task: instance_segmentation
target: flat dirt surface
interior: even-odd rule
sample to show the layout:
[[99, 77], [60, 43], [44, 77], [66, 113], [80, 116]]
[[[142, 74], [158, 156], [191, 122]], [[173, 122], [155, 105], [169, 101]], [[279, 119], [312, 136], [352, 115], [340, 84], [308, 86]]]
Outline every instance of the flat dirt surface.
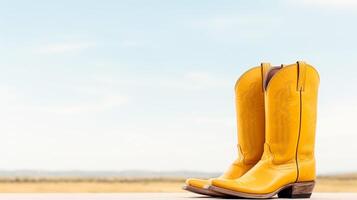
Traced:
[[[63, 194], [44, 194], [33, 193], [29, 194], [0, 194], [0, 200], [125, 200], [161, 200], [165, 199], [176, 200], [188, 200], [193, 199], [197, 200], [204, 199], [215, 199], [213, 198], [207, 198], [203, 196], [186, 193], [122, 193], [100, 194], [85, 194], [81, 193]], [[322, 200], [327, 199], [325, 200], [344, 199], [357, 199], [357, 193], [314, 193], [310, 199]]]
[[[127, 193], [138, 192], [136, 193], [151, 192], [151, 193], [160, 192], [174, 193], [185, 192], [181, 189], [184, 183], [184, 180], [149, 180], [119, 181], [88, 181], [84, 180], [70, 181], [56, 181], [10, 181], [0, 182], [0, 193]], [[357, 192], [357, 178], [349, 179], [320, 178], [317, 181], [313, 192]]]

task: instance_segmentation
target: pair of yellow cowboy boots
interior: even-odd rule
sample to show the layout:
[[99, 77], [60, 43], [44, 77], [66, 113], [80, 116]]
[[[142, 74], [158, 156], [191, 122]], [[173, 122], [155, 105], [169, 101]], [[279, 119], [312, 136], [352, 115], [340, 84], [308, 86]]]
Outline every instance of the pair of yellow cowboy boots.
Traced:
[[240, 77], [235, 86], [237, 123], [238, 127], [238, 158], [222, 176], [207, 180], [190, 178], [186, 180], [185, 189], [192, 192], [212, 196], [227, 197], [232, 196], [246, 198], [270, 198], [276, 195], [282, 198], [310, 198], [313, 189], [315, 177], [315, 162], [314, 153], [317, 99], [319, 80], [318, 72], [310, 65], [304, 62], [299, 61], [295, 64], [272, 67], [268, 63], [264, 63], [247, 71]]

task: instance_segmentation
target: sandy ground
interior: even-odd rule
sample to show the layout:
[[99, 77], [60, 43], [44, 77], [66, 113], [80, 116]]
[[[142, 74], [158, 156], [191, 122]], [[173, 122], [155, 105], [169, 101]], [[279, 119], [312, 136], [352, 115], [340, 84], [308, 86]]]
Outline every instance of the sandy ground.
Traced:
[[[2, 193], [0, 196], [0, 200], [149, 200], [168, 200], [166, 199], [175, 200], [193, 200], [214, 199], [205, 196], [197, 195], [190, 193], [102, 193], [98, 194], [88, 193], [63, 193], [59, 194], [39, 193], [6, 194]], [[313, 193], [311, 199], [322, 200], [353, 199], [357, 199], [357, 193]]]
[[[169, 180], [171, 181], [159, 180], [152, 181], [148, 180], [143, 181], [113, 181], [109, 182], [93, 181], [32, 181], [26, 182], [18, 181], [0, 182], [0, 193], [10, 193], [14, 192], [19, 193], [51, 193], [56, 192], [63, 193], [80, 193], [84, 192], [97, 193], [109, 193], [140, 192], [138, 193], [147, 192], [184, 192], [181, 188], [183, 184], [183, 180]], [[318, 179], [314, 192], [357, 192], [357, 179], [333, 179], [330, 178], [326, 179]]]
[[[29, 200], [27, 199], [36, 200], [116, 200], [120, 199], [131, 200], [163, 200], [169, 199], [173, 200], [196, 199], [212, 199], [212, 198], [207, 197], [190, 193], [99, 193], [94, 194], [92, 193], [60, 193], [52, 194], [46, 193], [38, 194], [40, 193], [17, 194], [6, 194], [2, 193], [0, 196], [0, 200]], [[357, 193], [313, 193], [310, 199], [318, 199], [316, 200], [328, 199], [332, 200], [337, 199], [357, 199]]]

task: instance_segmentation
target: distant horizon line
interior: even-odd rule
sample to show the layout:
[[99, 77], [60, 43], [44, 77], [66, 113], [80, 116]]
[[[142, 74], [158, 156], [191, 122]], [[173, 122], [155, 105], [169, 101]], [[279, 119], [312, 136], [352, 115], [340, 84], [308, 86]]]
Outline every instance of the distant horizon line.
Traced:
[[[72, 176], [95, 177], [184, 177], [188, 176], [205, 177], [220, 176], [221, 172], [198, 171], [194, 170], [151, 170], [137, 169], [115, 170], [86, 170], [78, 169], [64, 170], [42, 169], [0, 169], [0, 177], [12, 177], [16, 176], [39, 177], [47, 177]], [[357, 176], [357, 171], [348, 171], [344, 172], [334, 172], [317, 174], [317, 176], [323, 177], [326, 176]]]

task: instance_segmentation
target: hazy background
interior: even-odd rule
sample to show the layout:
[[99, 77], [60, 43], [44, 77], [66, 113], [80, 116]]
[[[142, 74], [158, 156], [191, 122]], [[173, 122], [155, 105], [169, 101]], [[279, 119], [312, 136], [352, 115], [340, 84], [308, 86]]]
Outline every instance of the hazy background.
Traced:
[[236, 80], [246, 69], [267, 60], [275, 65], [292, 63], [300, 59], [305, 60], [317, 67], [321, 75], [316, 151], [318, 174], [352, 172], [357, 169], [357, 133], [356, 129], [357, 97], [356, 91], [357, 77], [357, 0], [258, 1], [221, 0], [199, 1], [186, 0], [172, 1], [145, 0], [97, 1], [15, 1], [0, 1], [0, 170], [34, 169], [39, 170], [129, 170], [134, 169], [164, 171], [178, 170], [223, 171], [236, 157], [236, 131], [233, 88]]

